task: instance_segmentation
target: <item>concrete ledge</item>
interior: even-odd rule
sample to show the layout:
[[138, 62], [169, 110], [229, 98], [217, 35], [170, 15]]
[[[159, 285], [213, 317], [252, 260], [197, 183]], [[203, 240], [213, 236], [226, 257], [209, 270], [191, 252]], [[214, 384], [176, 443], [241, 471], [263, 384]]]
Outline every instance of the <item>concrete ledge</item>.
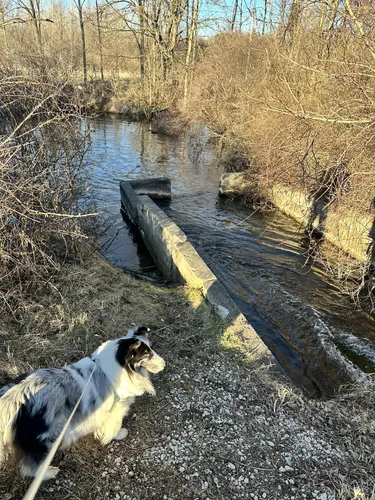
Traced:
[[[326, 220], [322, 229], [325, 239], [342, 250], [347, 254], [362, 262], [368, 262], [369, 258], [367, 250], [372, 241], [369, 235], [374, 222], [372, 216], [345, 212], [345, 209], [339, 206], [334, 205], [328, 208]], [[312, 206], [312, 202], [306, 192], [279, 184], [276, 184], [268, 190], [267, 196], [270, 202], [281, 211], [298, 221], [301, 225], [302, 230], [306, 229], [308, 222]], [[237, 173], [226, 173], [221, 176], [219, 188], [219, 194], [222, 196], [243, 196], [247, 190], [251, 188], [247, 172], [241, 172]], [[314, 227], [318, 225], [316, 220]]]
[[[353, 214], [347, 214], [338, 208], [329, 209], [324, 229], [325, 238], [330, 242], [345, 252], [361, 262], [366, 262], [370, 259], [366, 251], [371, 241], [369, 235], [373, 222], [371, 216], [356, 216]], [[308, 220], [311, 204], [306, 193], [280, 185], [277, 185], [268, 191], [270, 200], [276, 207], [302, 224], [305, 229]]]
[[[246, 346], [249, 352], [256, 352], [258, 357], [271, 356], [270, 352], [235, 304], [219, 281], [188, 240], [186, 234], [146, 195], [138, 196], [133, 188], [133, 181], [121, 181], [120, 186], [122, 203], [130, 218], [138, 227], [149, 251], [163, 275], [169, 280], [182, 284], [187, 284], [194, 289], [198, 289], [211, 305], [216, 313], [224, 320], [230, 322], [230, 327]], [[152, 183], [142, 186], [142, 181], [137, 181], [136, 188], [139, 193], [143, 193], [148, 189], [151, 197], [155, 192], [154, 185], [156, 180], [152, 178]], [[168, 188], [164, 180], [160, 180], [159, 193], [168, 192]], [[170, 196], [170, 181], [169, 183], [169, 198]]]
[[134, 191], [138, 195], [147, 195], [154, 199], [171, 199], [171, 182], [169, 178], [151, 178], [149, 179], [145, 179], [128, 181], [124, 181], [125, 183], [128, 182]]

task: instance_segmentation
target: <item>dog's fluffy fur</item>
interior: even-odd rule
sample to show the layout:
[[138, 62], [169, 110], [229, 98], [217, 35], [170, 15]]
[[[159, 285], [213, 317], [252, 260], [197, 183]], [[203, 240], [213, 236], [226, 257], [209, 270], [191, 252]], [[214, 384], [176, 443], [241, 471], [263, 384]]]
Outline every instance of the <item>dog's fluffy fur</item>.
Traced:
[[[63, 438], [62, 447], [68, 447], [81, 437], [93, 433], [102, 444], [107, 444], [113, 439], [124, 439], [128, 431], [121, 424], [136, 396], [146, 393], [154, 394], [155, 390], [149, 378], [149, 372], [156, 373], [164, 369], [165, 361], [153, 351], [146, 335], [147, 328], [141, 327], [128, 333], [126, 337], [103, 343], [92, 355], [61, 369], [42, 369], [20, 376], [7, 386], [0, 389], [0, 463], [4, 460], [10, 451], [14, 450], [19, 461], [22, 474], [26, 476], [35, 476], [50, 448], [59, 435], [78, 400], [96, 364], [96, 368], [75, 414]], [[59, 469], [50, 467], [45, 479], [55, 476]]]

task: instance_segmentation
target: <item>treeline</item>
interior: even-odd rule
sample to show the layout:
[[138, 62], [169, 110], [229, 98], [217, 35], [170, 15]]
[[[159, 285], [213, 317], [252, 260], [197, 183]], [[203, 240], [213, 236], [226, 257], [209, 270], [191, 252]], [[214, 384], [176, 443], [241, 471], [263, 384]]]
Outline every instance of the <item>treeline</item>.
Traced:
[[124, 79], [140, 79], [140, 90], [149, 102], [157, 99], [163, 84], [180, 80], [183, 71], [187, 90], [195, 57], [198, 37], [198, 22], [199, 0], [186, 0], [118, 1], [90, 3], [86, 0], [75, 0], [68, 8], [65, 4], [52, 1], [45, 5], [39, 0], [10, 0], [2, 3], [0, 15], [2, 44], [4, 48], [1, 61], [3, 67], [23, 71], [28, 70], [46, 72], [51, 71], [74, 81], [107, 80], [114, 82]]

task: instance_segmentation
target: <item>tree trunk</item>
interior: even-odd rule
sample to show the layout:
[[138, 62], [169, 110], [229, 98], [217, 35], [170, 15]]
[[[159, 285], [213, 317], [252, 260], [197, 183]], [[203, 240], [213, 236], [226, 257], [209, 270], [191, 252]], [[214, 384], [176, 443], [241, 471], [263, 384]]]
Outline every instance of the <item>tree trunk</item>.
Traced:
[[269, 30], [271, 34], [273, 30], [273, 4], [272, 0], [269, 0], [269, 15], [268, 13], [269, 21]]
[[267, 19], [268, 9], [268, 0], [264, 0], [264, 14], [262, 30], [262, 35], [264, 35], [266, 30]]
[[196, 37], [196, 33], [198, 17], [199, 7], [199, 0], [193, 0], [192, 9], [191, 24], [190, 28], [186, 55], [185, 66], [184, 92], [184, 98], [186, 102], [188, 95], [189, 91], [189, 87], [192, 65], [192, 61], [194, 58], [194, 48]]
[[239, 7], [239, 14], [240, 12], [239, 19], [239, 27], [238, 29], [239, 33], [242, 33], [243, 17], [243, 0], [241, 0]]
[[280, 15], [278, 29], [280, 32], [285, 28], [286, 22], [286, 0], [281, 0]]
[[37, 44], [40, 54], [42, 51], [42, 43], [41, 22], [41, 13], [40, 4], [39, 0], [33, 1], [35, 0], [29, 0], [30, 12], [35, 30]]
[[238, 0], [234, 0], [234, 4], [232, 18], [230, 26], [230, 31], [233, 32], [234, 32], [236, 20], [238, 8]]
[[104, 81], [104, 76], [103, 55], [103, 45], [102, 41], [101, 22], [101, 17], [98, 4], [98, 0], [95, 0], [96, 10], [97, 23], [98, 35], [99, 48], [100, 58], [100, 68], [101, 80]]
[[144, 6], [142, 0], [138, 0], [139, 16], [140, 35], [138, 43], [139, 52], [140, 60], [140, 73], [142, 89], [142, 95], [144, 90], [143, 88], [144, 84], [145, 68], [145, 39], [144, 16]]
[[80, 30], [81, 34], [82, 52], [83, 76], [84, 82], [85, 83], [87, 83], [87, 63], [86, 48], [85, 33], [83, 17], [83, 4], [82, 0], [77, 0], [77, 3], [76, 3], [78, 11], [79, 17]]
[[[290, 46], [293, 47], [293, 41], [295, 37], [298, 30], [302, 11], [302, 0], [293, 0], [292, 3], [289, 17], [288, 21], [287, 28], [289, 35]], [[297, 46], [295, 46], [296, 52], [299, 50]]]
[[251, 21], [250, 20], [249, 36], [249, 40], [247, 58], [246, 66], [245, 81], [248, 79], [249, 70], [251, 53], [251, 45], [252, 35], [254, 27], [254, 21], [255, 13], [253, 9], [250, 13], [250, 17]]

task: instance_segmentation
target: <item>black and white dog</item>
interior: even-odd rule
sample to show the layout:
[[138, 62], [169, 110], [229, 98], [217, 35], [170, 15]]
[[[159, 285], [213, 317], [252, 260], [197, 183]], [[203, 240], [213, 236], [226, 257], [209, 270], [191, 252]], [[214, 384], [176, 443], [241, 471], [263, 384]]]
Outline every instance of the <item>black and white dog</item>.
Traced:
[[[75, 414], [64, 436], [62, 447], [68, 447], [81, 437], [92, 433], [104, 445], [114, 439], [119, 440], [126, 438], [128, 432], [125, 428], [121, 428], [122, 422], [136, 396], [146, 393], [156, 394], [148, 373], [156, 373], [164, 369], [165, 361], [152, 350], [150, 342], [146, 335], [147, 329], [143, 327], [131, 331], [125, 337], [103, 343], [92, 355], [61, 369], [42, 369], [20, 376], [7, 386], [0, 389], [0, 463], [4, 460], [10, 451], [14, 450], [21, 466], [21, 471], [24, 476], [35, 476], [50, 448], [58, 437], [80, 397], [91, 375], [91, 379]], [[49, 479], [55, 477], [59, 469], [51, 466], [44, 478]]]

